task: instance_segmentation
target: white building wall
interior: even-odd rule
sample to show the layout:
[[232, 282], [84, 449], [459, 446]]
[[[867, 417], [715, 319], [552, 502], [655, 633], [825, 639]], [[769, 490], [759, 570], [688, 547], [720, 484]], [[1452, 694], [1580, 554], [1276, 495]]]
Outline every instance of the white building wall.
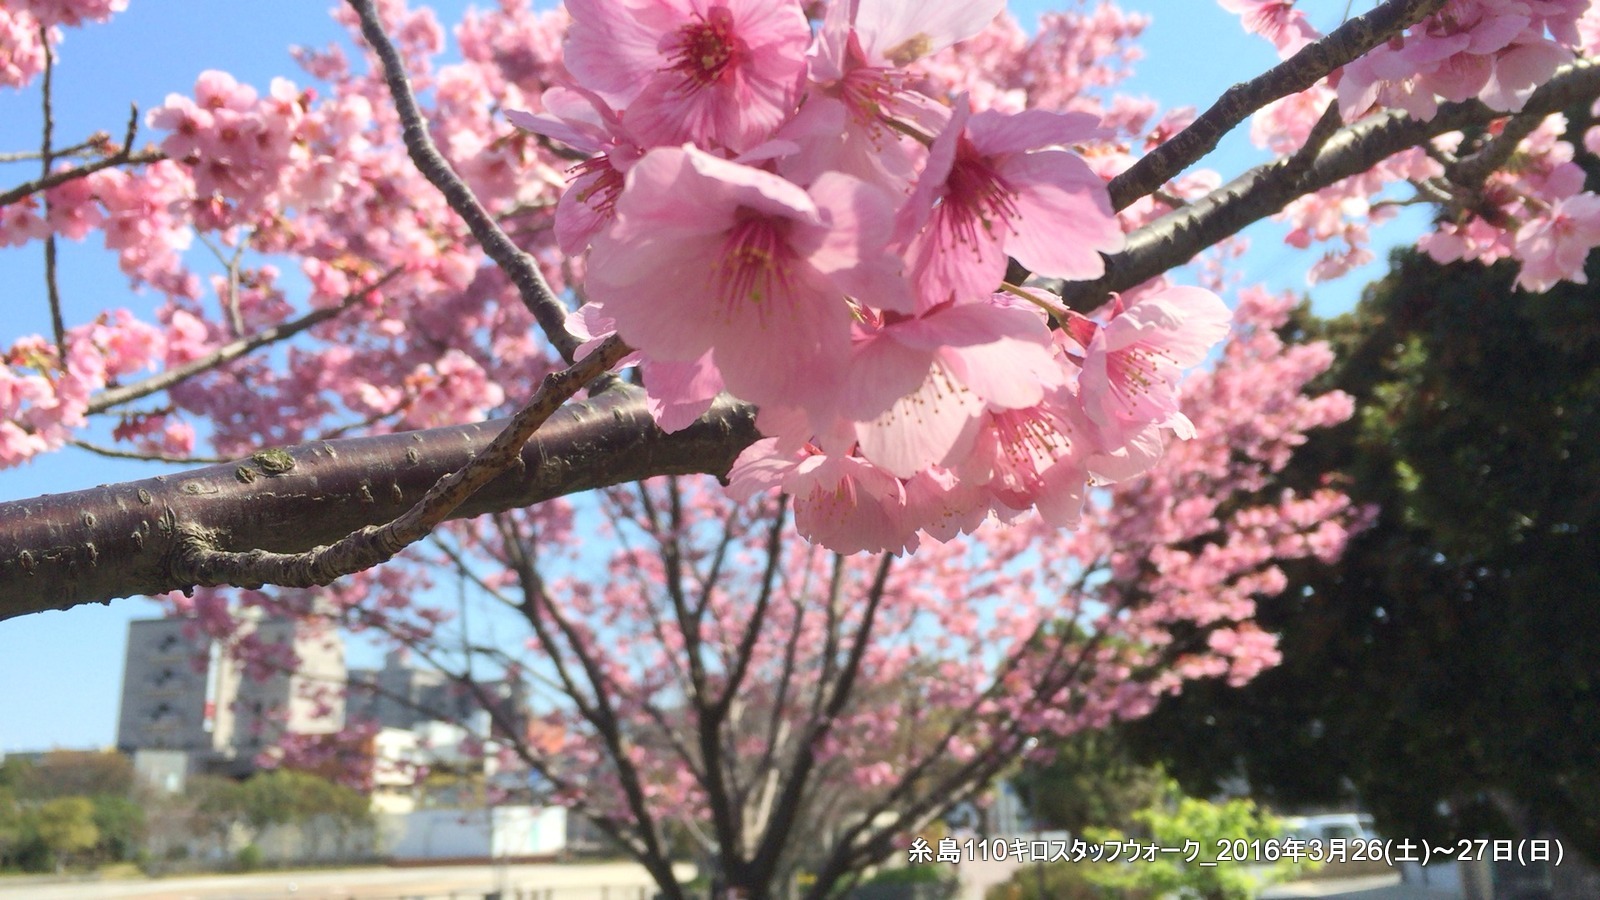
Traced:
[[561, 852], [566, 846], [566, 810], [553, 807], [509, 806], [491, 809], [439, 809], [414, 811], [403, 817], [403, 831], [387, 853], [397, 861], [470, 858], [475, 859], [551, 856]]

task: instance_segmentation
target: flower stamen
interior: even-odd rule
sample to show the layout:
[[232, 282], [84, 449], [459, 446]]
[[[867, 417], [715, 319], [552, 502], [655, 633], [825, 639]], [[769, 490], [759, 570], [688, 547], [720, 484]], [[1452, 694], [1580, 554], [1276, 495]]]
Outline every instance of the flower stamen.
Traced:
[[682, 74], [681, 89], [688, 93], [725, 81], [733, 76], [745, 53], [743, 42], [735, 35], [733, 14], [726, 6], [712, 6], [704, 17], [697, 16], [698, 21], [680, 28], [666, 52], [672, 63], [667, 69]]

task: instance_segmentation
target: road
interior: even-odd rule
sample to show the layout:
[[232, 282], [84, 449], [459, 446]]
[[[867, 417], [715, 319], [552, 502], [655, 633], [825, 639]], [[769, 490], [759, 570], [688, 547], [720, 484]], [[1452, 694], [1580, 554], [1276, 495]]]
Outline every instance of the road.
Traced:
[[1319, 898], [1323, 900], [1461, 900], [1460, 892], [1432, 889], [1421, 886], [1402, 883], [1399, 874], [1311, 881], [1292, 882], [1271, 887], [1261, 893], [1262, 900], [1298, 900], [1302, 898]]
[[[504, 900], [650, 900], [654, 893], [653, 884], [643, 868], [631, 863], [569, 864], [388, 868], [260, 873], [245, 875], [41, 883], [14, 883], [0, 878], [0, 896], [8, 900], [325, 900], [478, 900], [500, 887]], [[692, 878], [693, 868], [685, 866], [679, 877]]]

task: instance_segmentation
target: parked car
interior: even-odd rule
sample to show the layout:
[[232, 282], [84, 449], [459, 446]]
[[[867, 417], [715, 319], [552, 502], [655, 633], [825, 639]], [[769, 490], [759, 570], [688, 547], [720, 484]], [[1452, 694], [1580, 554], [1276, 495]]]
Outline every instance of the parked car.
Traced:
[[1373, 821], [1371, 816], [1363, 813], [1338, 813], [1321, 815], [1297, 817], [1286, 817], [1282, 819], [1285, 837], [1294, 837], [1306, 840], [1321, 840], [1325, 846], [1328, 841], [1336, 839], [1351, 840], [1369, 840], [1377, 837], [1372, 827]]

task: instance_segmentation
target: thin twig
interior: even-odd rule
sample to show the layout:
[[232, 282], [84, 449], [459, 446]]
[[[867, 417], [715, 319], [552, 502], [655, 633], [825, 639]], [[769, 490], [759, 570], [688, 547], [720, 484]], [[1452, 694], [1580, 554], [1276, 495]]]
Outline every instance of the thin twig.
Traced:
[[336, 426], [317, 434], [309, 440], [315, 442], [333, 440], [343, 438], [354, 432], [363, 432], [382, 421], [395, 416], [402, 412], [410, 404], [402, 403], [394, 409], [384, 412], [371, 415], [363, 419]]
[[[53, 152], [53, 157], [58, 160], [66, 157], [85, 158], [99, 158], [108, 154], [109, 136], [106, 132], [97, 132], [88, 139], [75, 145], [58, 149]], [[0, 163], [21, 162], [42, 159], [44, 154], [39, 151], [20, 151], [14, 152], [0, 153]]]
[[246, 233], [235, 248], [231, 257], [224, 254], [215, 242], [202, 235], [200, 240], [227, 273], [228, 281], [227, 292], [221, 303], [234, 337], [241, 338], [245, 335], [246, 328], [239, 305], [240, 279], [240, 270], [243, 255], [254, 235], [253, 230], [246, 229]]
[[[605, 745], [633, 821], [626, 823], [616, 822], [620, 834], [624, 828], [634, 837], [628, 843], [631, 852], [648, 866], [670, 871], [655, 819], [645, 798], [643, 777], [627, 750], [627, 744], [611, 693], [617, 686], [596, 658], [586, 650], [583, 637], [546, 594], [542, 578], [518, 541], [506, 541], [507, 552], [517, 556], [517, 573], [525, 593], [525, 614], [567, 690], [581, 717], [594, 728]], [[558, 649], [563, 645], [551, 630], [552, 624], [558, 630], [593, 691], [592, 699], [586, 698]], [[504, 525], [504, 517], [496, 517]]]
[[223, 457], [183, 456], [154, 453], [144, 453], [103, 446], [79, 439], [73, 439], [68, 442], [71, 446], [99, 455], [111, 458], [178, 464], [218, 464], [231, 461]]
[[872, 637], [877, 614], [884, 599], [894, 556], [885, 552], [880, 558], [866, 596], [857, 631], [837, 680], [833, 682], [821, 717], [808, 722], [787, 768], [789, 780], [784, 786], [767, 823], [752, 861], [757, 870], [775, 868], [783, 850], [787, 835], [795, 820], [818, 759], [818, 749], [838, 722], [853, 695], [856, 681]]
[[45, 177], [22, 184], [0, 193], [0, 206], [8, 205], [32, 195], [87, 176], [103, 170], [126, 164], [139, 165], [167, 160], [167, 155], [158, 150], [146, 150], [138, 153], [126, 154], [119, 153], [75, 168], [56, 171]]
[[89, 414], [100, 413], [169, 388], [247, 354], [255, 349], [285, 340], [337, 315], [355, 303], [361, 297], [380, 287], [404, 270], [396, 266], [375, 281], [347, 294], [338, 305], [314, 310], [292, 321], [267, 328], [252, 336], [231, 342], [202, 357], [131, 384], [102, 391], [91, 399], [85, 412]]
[[[44, 66], [42, 79], [42, 133], [40, 154], [42, 179], [49, 176], [55, 159], [53, 148], [53, 77], [54, 55], [49, 36], [49, 26], [41, 25], [39, 37], [44, 54]], [[53, 227], [44, 240], [44, 276], [57, 355], [64, 367], [67, 357], [64, 321], [57, 272], [57, 248]], [[51, 216], [52, 204], [47, 193], [43, 200], [44, 217], [48, 225]]]
[[166, 154], [158, 150], [149, 150], [133, 153], [131, 149], [137, 126], [138, 111], [135, 105], [131, 110], [130, 120], [124, 145], [118, 152], [99, 160], [69, 169], [46, 173], [43, 177], [20, 185], [0, 193], [0, 206], [9, 205], [32, 195], [87, 176], [106, 169], [122, 165], [139, 165], [167, 160]]
[[363, 35], [383, 64], [385, 77], [403, 127], [403, 140], [417, 169], [439, 190], [453, 210], [461, 217], [479, 244], [510, 279], [530, 312], [564, 360], [572, 364], [581, 341], [564, 326], [568, 311], [548, 285], [533, 257], [515, 245], [445, 160], [430, 137], [409, 82], [403, 62], [384, 30], [371, 0], [347, 0], [360, 19]]

